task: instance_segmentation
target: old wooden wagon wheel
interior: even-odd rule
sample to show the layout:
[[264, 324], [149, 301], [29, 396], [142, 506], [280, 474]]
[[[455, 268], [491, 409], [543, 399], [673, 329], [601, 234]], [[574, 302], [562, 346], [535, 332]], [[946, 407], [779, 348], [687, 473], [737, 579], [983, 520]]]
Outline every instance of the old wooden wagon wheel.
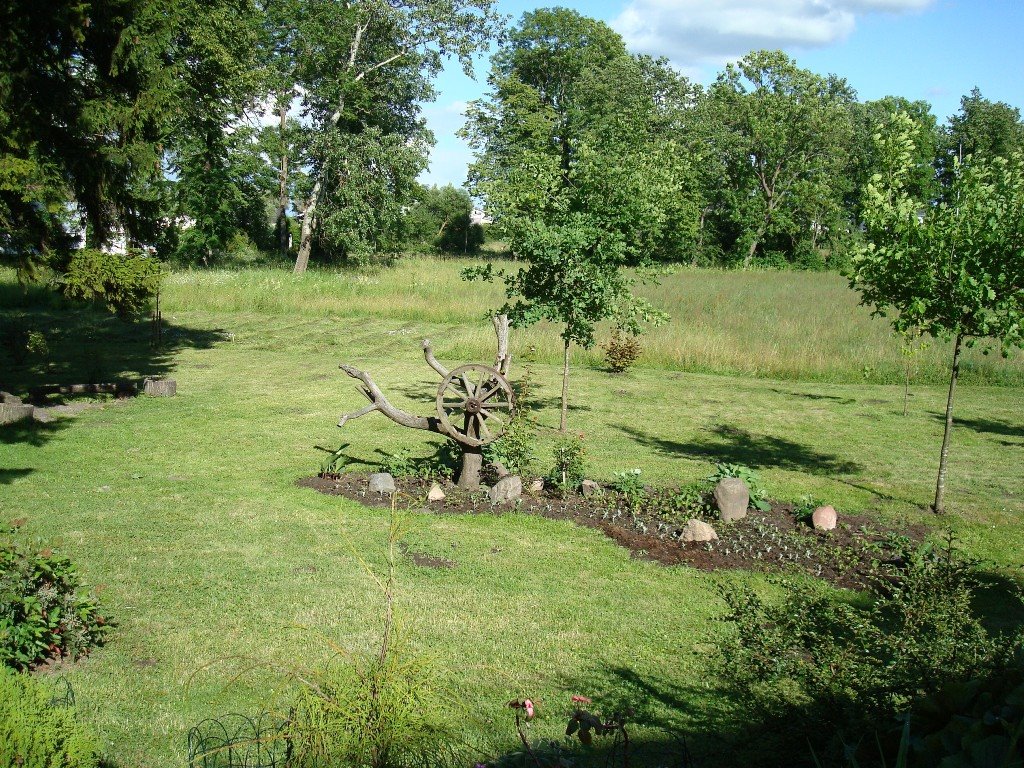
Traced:
[[340, 366], [346, 374], [360, 382], [359, 390], [370, 402], [364, 407], [341, 416], [337, 426], [342, 427], [351, 420], [378, 411], [396, 423], [409, 428], [429, 431], [444, 435], [458, 443], [462, 451], [462, 467], [457, 481], [460, 487], [472, 490], [479, 489], [482, 464], [482, 447], [501, 437], [510, 421], [513, 405], [513, 391], [507, 377], [511, 360], [508, 343], [509, 323], [507, 316], [499, 315], [493, 318], [498, 347], [495, 365], [467, 364], [450, 371], [435, 358], [429, 340], [423, 340], [424, 361], [442, 378], [436, 397], [436, 416], [419, 416], [396, 407], [390, 402], [368, 373], [346, 364]]
[[491, 443], [503, 434], [511, 414], [513, 398], [513, 390], [507, 379], [495, 368], [478, 364], [467, 364], [450, 371], [439, 385], [436, 398], [436, 405], [438, 417], [445, 430], [460, 443], [473, 447], [480, 447]]

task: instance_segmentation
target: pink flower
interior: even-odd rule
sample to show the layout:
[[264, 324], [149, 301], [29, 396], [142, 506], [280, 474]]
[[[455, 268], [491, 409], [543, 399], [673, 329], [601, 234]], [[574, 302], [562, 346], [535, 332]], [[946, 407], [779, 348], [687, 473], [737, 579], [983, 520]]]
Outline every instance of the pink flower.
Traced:
[[527, 719], [532, 719], [535, 713], [534, 709], [534, 705], [530, 699], [525, 699], [523, 702], [523, 707], [525, 711]]

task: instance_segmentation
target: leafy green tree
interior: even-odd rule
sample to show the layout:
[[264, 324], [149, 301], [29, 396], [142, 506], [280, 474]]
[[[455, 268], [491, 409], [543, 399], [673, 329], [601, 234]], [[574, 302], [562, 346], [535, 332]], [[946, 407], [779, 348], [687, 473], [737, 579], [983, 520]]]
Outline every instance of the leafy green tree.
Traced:
[[368, 0], [340, 3], [330, 0], [311, 0], [301, 5], [295, 21], [299, 41], [295, 70], [296, 90], [301, 92], [310, 132], [307, 185], [299, 208], [302, 218], [301, 237], [294, 271], [301, 274], [307, 267], [316, 234], [320, 244], [356, 258], [397, 247], [403, 205], [410, 201], [416, 175], [424, 168], [431, 137], [419, 115], [418, 104], [435, 96], [431, 83], [446, 56], [455, 56], [469, 73], [472, 55], [485, 46], [497, 29], [498, 16], [492, 10], [493, 0]]
[[23, 276], [30, 276], [41, 263], [62, 269], [74, 240], [70, 234], [84, 219], [87, 245], [98, 246], [109, 241], [116, 231], [123, 229], [131, 239], [147, 239], [153, 236], [158, 216], [160, 109], [151, 102], [154, 74], [135, 56], [132, 44], [137, 22], [145, 8], [144, 0], [64, 0], [41, 4], [24, 0], [8, 0], [0, 10], [0, 43], [5, 51], [0, 64], [0, 230], [0, 253], [15, 260]]
[[734, 229], [734, 247], [747, 267], [768, 250], [783, 250], [792, 255], [801, 249], [818, 250], [824, 242], [838, 238], [848, 228], [842, 203], [849, 177], [848, 166], [854, 131], [849, 111], [855, 95], [845, 81], [834, 76], [822, 77], [800, 68], [781, 51], [757, 51], [728, 66], [709, 90], [709, 109], [718, 129], [713, 135], [726, 172], [724, 207], [721, 212]]
[[876, 136], [880, 168], [867, 186], [864, 210], [867, 244], [854, 256], [850, 284], [862, 293], [862, 303], [873, 307], [874, 314], [896, 313], [891, 322], [897, 331], [907, 332], [915, 328], [934, 337], [953, 338], [953, 354], [942, 444], [933, 510], [943, 513], [950, 438], [953, 424], [953, 407], [962, 347], [979, 339], [998, 339], [1004, 353], [1024, 345], [1024, 154], [1016, 153], [1009, 158], [968, 157], [953, 164], [951, 181], [942, 201], [934, 204], [910, 195], [915, 173], [915, 124], [909, 116], [899, 112], [891, 119], [888, 132]]
[[1019, 109], [1002, 102], [994, 102], [984, 98], [978, 88], [974, 88], [969, 94], [962, 97], [959, 112], [949, 118], [940, 135], [937, 160], [939, 174], [945, 183], [951, 183], [958, 160], [969, 155], [979, 158], [1009, 157], [1014, 151], [1024, 149], [1024, 124], [1021, 120]]
[[938, 182], [935, 169], [936, 156], [938, 151], [939, 129], [930, 105], [924, 101], [913, 101], [897, 96], [887, 96], [877, 100], [854, 104], [852, 108], [856, 134], [857, 155], [854, 159], [852, 192], [849, 208], [855, 221], [861, 221], [861, 207], [866, 187], [880, 167], [875, 134], [888, 133], [892, 121], [897, 113], [905, 113], [913, 122], [912, 140], [915, 147], [912, 159], [913, 169], [908, 180], [908, 194], [918, 200], [931, 200], [938, 194]]
[[415, 193], [416, 201], [405, 214], [406, 241], [420, 247], [434, 248], [450, 253], [476, 253], [484, 239], [483, 230], [480, 224], [474, 224], [471, 219], [472, 201], [468, 193], [451, 185], [441, 187], [431, 186], [422, 187]]
[[528, 12], [493, 58], [490, 97], [472, 104], [464, 133], [478, 153], [469, 175], [474, 193], [483, 198], [513, 253], [528, 264], [508, 273], [490, 265], [466, 272], [467, 278], [503, 279], [508, 300], [501, 310], [519, 327], [545, 319], [563, 324], [563, 372], [560, 429], [566, 430], [571, 349], [573, 343], [587, 347], [594, 343], [595, 323], [609, 319], [632, 332], [639, 332], [641, 322], [660, 319], [661, 314], [631, 294], [632, 278], [625, 267], [646, 264], [666, 228], [681, 152], [659, 132], [652, 73], [665, 76], [665, 66], [630, 58], [619, 36], [606, 25], [564, 8]]

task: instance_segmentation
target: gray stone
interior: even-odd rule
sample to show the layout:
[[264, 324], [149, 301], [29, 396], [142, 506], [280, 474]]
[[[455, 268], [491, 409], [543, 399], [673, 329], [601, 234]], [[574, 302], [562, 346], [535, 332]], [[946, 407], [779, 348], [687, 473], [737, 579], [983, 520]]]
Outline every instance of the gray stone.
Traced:
[[438, 483], [434, 483], [429, 490], [427, 498], [429, 502], [434, 502], [443, 501], [446, 497], [446, 495]]
[[382, 472], [371, 474], [368, 481], [368, 489], [369, 493], [386, 494], [391, 495], [397, 492], [394, 477], [389, 473]]
[[545, 487], [543, 479], [536, 479], [531, 482], [528, 490], [532, 494], [537, 494], [542, 493]]
[[0, 391], [0, 403], [4, 403], [14, 405], [22, 405], [23, 403], [22, 399], [6, 391]]
[[583, 480], [581, 487], [582, 496], [589, 497], [595, 495], [600, 494], [601, 490], [600, 485], [596, 482], [592, 480]]
[[522, 485], [521, 478], [516, 475], [507, 475], [499, 480], [488, 492], [488, 496], [491, 504], [508, 503], [516, 500], [520, 498], [522, 494]]
[[162, 397], [174, 396], [176, 393], [176, 381], [172, 379], [162, 379], [146, 378], [143, 383], [143, 391], [147, 396]]
[[680, 539], [685, 542], [705, 542], [719, 539], [718, 535], [710, 524], [697, 519], [690, 519], [680, 531]]
[[738, 478], [725, 478], [716, 485], [713, 494], [714, 501], [720, 513], [720, 519], [724, 522], [732, 522], [746, 517], [750, 497], [749, 490], [743, 481]]
[[831, 505], [827, 505], [816, 508], [812, 515], [812, 522], [813, 526], [816, 530], [829, 531], [836, 528], [838, 519], [837, 511]]
[[9, 424], [32, 418], [35, 406], [28, 405], [5, 403], [0, 403], [0, 424]]
[[33, 414], [33, 419], [40, 423], [49, 423], [55, 420], [53, 416], [47, 408], [35, 408]]

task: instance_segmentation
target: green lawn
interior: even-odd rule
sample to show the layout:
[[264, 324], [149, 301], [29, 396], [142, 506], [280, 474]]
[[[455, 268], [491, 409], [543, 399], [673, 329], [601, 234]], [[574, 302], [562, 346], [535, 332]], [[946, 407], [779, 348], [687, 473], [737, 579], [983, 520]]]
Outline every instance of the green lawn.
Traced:
[[[451, 365], [492, 355], [481, 298], [463, 306], [452, 301], [469, 290], [456, 279], [458, 264], [420, 260], [377, 275], [311, 274], [304, 285], [281, 271], [172, 274], [164, 293], [165, 350], [151, 354], [148, 327], [127, 329], [106, 318], [40, 309], [37, 295], [23, 301], [9, 284], [0, 293], [48, 331], [55, 361], [50, 370], [1, 366], [0, 385], [17, 389], [38, 381], [165, 372], [178, 380], [178, 397], [113, 403], [46, 426], [0, 430], [0, 520], [26, 516], [25, 537], [38, 537], [73, 557], [120, 623], [110, 644], [67, 673], [117, 766], [183, 765], [187, 729], [203, 717], [282, 702], [282, 675], [264, 668], [231, 682], [235, 672], [254, 663], [313, 663], [327, 652], [326, 638], [356, 648], [370, 648], [378, 625], [380, 593], [359, 560], [380, 566], [385, 553], [386, 513], [296, 487], [295, 479], [315, 472], [327, 449], [346, 443], [350, 457], [372, 465], [381, 451], [428, 444], [429, 436], [400, 428], [375, 413], [337, 430], [337, 416], [362, 404], [338, 361], [368, 369], [397, 405], [428, 414], [438, 378], [422, 361], [419, 339], [430, 336], [442, 361]], [[694, 285], [717, 286], [705, 296], [707, 310], [658, 332], [657, 351], [632, 374], [608, 375], [582, 354], [573, 375], [570, 427], [585, 434], [594, 477], [640, 466], [652, 484], [684, 483], [707, 476], [719, 460], [757, 468], [770, 495], [786, 499], [812, 493], [846, 512], [870, 512], [889, 523], [934, 522], [923, 510], [932, 495], [946, 391], [940, 383], [914, 386], [906, 418], [901, 385], [876, 383], [881, 362], [864, 378], [857, 349], [871, 349], [897, 379], [901, 355], [880, 321], [869, 321], [852, 294], [836, 300], [846, 317], [819, 325], [806, 314], [823, 293], [846, 291], [833, 275], [690, 273], [677, 276], [677, 306], [695, 307]], [[650, 718], [686, 728], [697, 755], [715, 756], [730, 719], [711, 672], [722, 581], [765, 579], [732, 573], [707, 574], [637, 561], [598, 533], [569, 524], [511, 514], [498, 517], [414, 515], [409, 548], [454, 559], [454, 570], [431, 570], [403, 561], [398, 573], [402, 629], [412, 646], [430, 657], [459, 729], [490, 753], [516, 746], [506, 702], [529, 694], [543, 705], [536, 733], [555, 737], [570, 693], [641, 692], [651, 703]], [[1019, 387], [974, 384], [960, 390], [949, 483], [951, 513], [940, 524], [954, 528], [971, 552], [1001, 568], [1021, 564], [1023, 506], [1024, 397]], [[696, 338], [730, 306], [750, 308], [754, 287], [763, 298], [755, 324], [775, 334], [746, 337], [755, 320], [721, 326], [720, 355], [707, 367], [661, 356], [672, 338]], [[528, 335], [539, 347], [533, 370], [542, 429], [538, 454], [546, 465], [557, 419], [558, 373], [549, 330]], [[1020, 382], [1022, 364], [977, 358], [975, 381]], [[744, 344], [758, 360], [779, 360], [745, 376], [707, 374], [743, 357]], [[814, 355], [795, 348], [801, 337], [813, 339]], [[820, 354], [836, 355], [833, 374]], [[928, 380], [940, 380], [937, 356]]]

